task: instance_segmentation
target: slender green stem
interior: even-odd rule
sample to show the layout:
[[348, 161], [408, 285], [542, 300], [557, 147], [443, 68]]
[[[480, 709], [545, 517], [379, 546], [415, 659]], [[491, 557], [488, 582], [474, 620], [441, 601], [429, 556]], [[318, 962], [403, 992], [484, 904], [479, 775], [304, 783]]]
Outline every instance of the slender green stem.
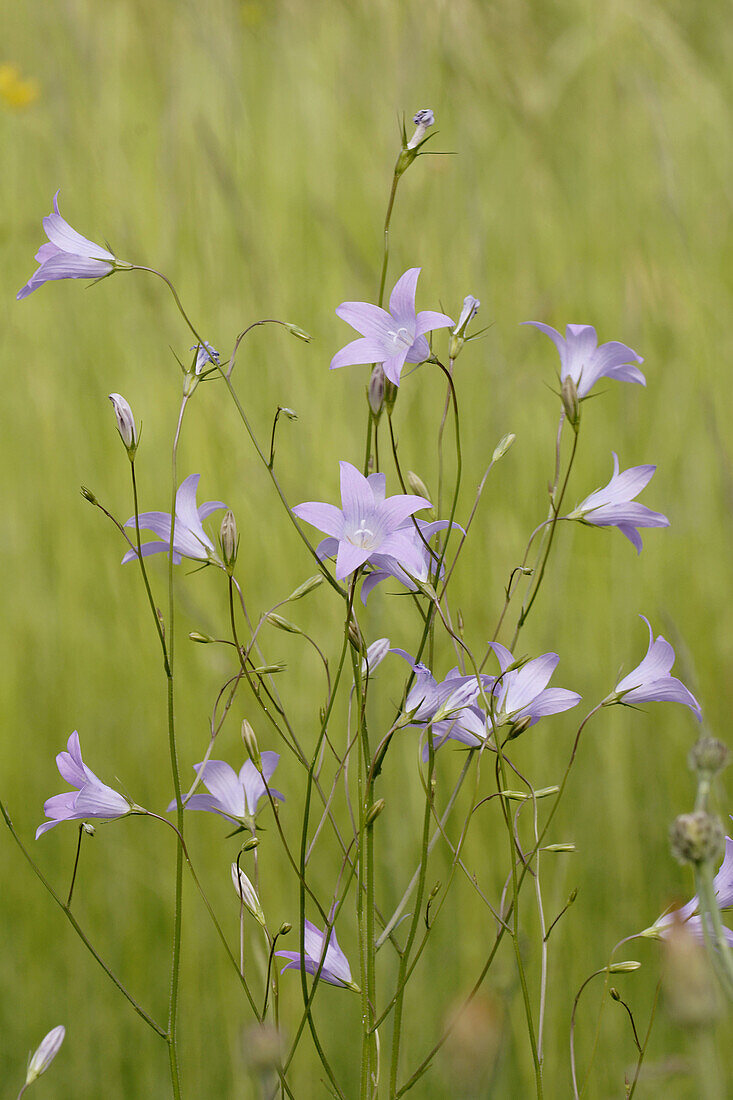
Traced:
[[387, 207], [384, 225], [383, 250], [383, 256], [379, 290], [378, 304], [381, 308], [383, 304], [389, 256], [389, 231], [392, 213], [400, 176], [395, 170], [393, 178], [390, 194]]
[[628, 1091], [626, 1100], [631, 1100], [635, 1091], [640, 1075], [643, 1063], [647, 1050], [655, 1018], [661, 987], [661, 980], [657, 982], [651, 1013], [647, 1029], [642, 1042], [640, 1049], [634, 1076]]
[[76, 850], [69, 889], [66, 904], [66, 908], [70, 908], [72, 899], [79, 862], [82, 841], [82, 837], [84, 832], [85, 826], [85, 822], [80, 822], [78, 830], [78, 837]]

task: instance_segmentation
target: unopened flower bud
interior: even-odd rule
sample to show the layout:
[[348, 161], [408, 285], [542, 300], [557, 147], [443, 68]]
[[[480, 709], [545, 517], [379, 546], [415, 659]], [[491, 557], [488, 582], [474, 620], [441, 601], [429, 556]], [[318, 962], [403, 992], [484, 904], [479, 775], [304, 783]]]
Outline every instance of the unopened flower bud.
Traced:
[[408, 471], [407, 476], [407, 483], [414, 494], [424, 497], [429, 500], [432, 498], [423, 480], [414, 471]]
[[449, 358], [453, 360], [458, 356], [465, 342], [467, 326], [476, 314], [480, 306], [480, 301], [469, 294], [464, 300], [463, 307], [457, 324], [451, 335], [449, 347]]
[[508, 738], [510, 740], [517, 738], [531, 725], [532, 721], [531, 716], [526, 716], [514, 724], [513, 724], [510, 730]]
[[98, 501], [95, 495], [92, 490], [87, 487], [82, 485], [80, 488], [80, 491], [83, 498], [93, 505], [98, 505]]
[[621, 996], [619, 992], [614, 986], [609, 989], [609, 994], [612, 999], [617, 1002], [621, 1000]]
[[323, 574], [319, 573], [312, 576], [292, 592], [285, 602], [293, 602], [302, 598], [318, 587], [323, 583], [324, 578]]
[[262, 767], [261, 756], [256, 736], [250, 723], [244, 718], [241, 728], [241, 735], [244, 746], [251, 760], [258, 772], [262, 772]]
[[424, 108], [417, 111], [413, 119], [413, 122], [416, 128], [414, 133], [407, 145], [407, 149], [411, 150], [416, 148], [418, 144], [422, 141], [428, 129], [434, 125], [434, 114], [431, 108]]
[[365, 655], [366, 649], [360, 629], [355, 619], [351, 618], [349, 623], [348, 632], [349, 641], [353, 648], [360, 654]]
[[376, 819], [383, 810], [385, 806], [385, 800], [382, 798], [376, 800], [367, 813], [365, 821], [366, 828], [372, 826]]
[[246, 874], [238, 866], [235, 861], [231, 866], [232, 878], [235, 891], [245, 907], [263, 928], [266, 923], [261, 904], [253, 885]]
[[227, 509], [222, 519], [220, 531], [220, 540], [223, 560], [227, 571], [231, 577], [236, 562], [238, 547], [238, 535], [236, 521], [233, 512], [229, 509]]
[[493, 453], [492, 458], [492, 463], [496, 462], [504, 456], [516, 440], [516, 435], [513, 433], [507, 433], [500, 441]]
[[701, 737], [691, 748], [688, 758], [690, 769], [710, 779], [728, 765], [730, 753], [726, 745], [718, 739], [711, 737]]
[[124, 397], [116, 393], [110, 393], [108, 399], [112, 402], [119, 433], [130, 459], [134, 458], [138, 444], [138, 435], [132, 411], [129, 404]]
[[297, 634], [303, 634], [302, 630], [298, 627], [278, 614], [270, 611], [265, 617], [265, 620], [271, 625], [285, 632]]
[[670, 829], [670, 842], [672, 853], [678, 862], [698, 864], [717, 860], [723, 853], [725, 838], [724, 828], [719, 818], [704, 811], [697, 811], [692, 813], [680, 815], [676, 818]]
[[576, 845], [572, 843], [555, 843], [544, 846], [542, 850], [544, 851], [560, 853], [568, 853], [576, 851]]
[[385, 389], [385, 376], [382, 364], [376, 364], [372, 371], [367, 391], [368, 402], [373, 416], [378, 419], [381, 414], [384, 401]]
[[362, 676], [371, 675], [390, 650], [390, 638], [382, 638], [377, 640], [368, 647], [366, 654], [362, 661], [361, 672]]
[[389, 379], [385, 379], [384, 404], [387, 411], [390, 416], [394, 409], [399, 391], [399, 387], [395, 386]]
[[295, 337], [304, 342], [311, 342], [312, 336], [298, 325], [287, 323], [285, 326], [288, 331]]
[[609, 973], [627, 973], [636, 971], [640, 969], [642, 964], [638, 961], [630, 960], [611, 964], [609, 967]]
[[561, 397], [564, 410], [569, 423], [577, 434], [579, 428], [580, 418], [580, 405], [577, 388], [575, 381], [570, 375], [567, 375], [562, 384], [561, 393]]
[[285, 671], [288, 666], [284, 663], [275, 663], [257, 667], [252, 670], [255, 674], [260, 676], [277, 674]]
[[288, 922], [283, 922], [280, 927], [278, 931], [278, 936], [283, 936], [289, 934], [292, 929], [292, 924]]
[[456, 619], [458, 632], [461, 638], [464, 638], [465, 626], [463, 615], [460, 607], [457, 611]]
[[188, 636], [191, 641], [202, 644], [206, 644], [214, 642], [214, 638], [197, 631], [191, 631]]
[[94, 837], [96, 832], [95, 826], [88, 822], [82, 822], [82, 828], [85, 834], [91, 837]]
[[255, 849], [259, 846], [260, 840], [258, 836], [252, 836], [245, 841], [242, 845], [241, 850], [243, 852], [247, 852], [251, 851]]
[[298, 420], [298, 415], [296, 411], [290, 408], [286, 407], [278, 406], [278, 412], [285, 415], [287, 419], [292, 420], [290, 421]]
[[43, 1039], [39, 1046], [33, 1054], [28, 1065], [25, 1086], [31, 1084], [46, 1071], [58, 1052], [64, 1040], [65, 1034], [65, 1028], [62, 1024], [50, 1031]]

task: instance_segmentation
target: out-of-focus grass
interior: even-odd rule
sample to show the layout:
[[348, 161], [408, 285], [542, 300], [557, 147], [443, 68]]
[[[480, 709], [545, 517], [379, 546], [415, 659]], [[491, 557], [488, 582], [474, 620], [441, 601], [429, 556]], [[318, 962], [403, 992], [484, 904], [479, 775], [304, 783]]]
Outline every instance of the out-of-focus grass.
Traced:
[[[169, 798], [163, 674], [136, 574], [119, 566], [122, 549], [113, 528], [77, 495], [83, 481], [124, 520], [131, 511], [127, 469], [105, 395], [122, 391], [145, 424], [138, 465], [144, 508], [167, 508], [170, 442], [180, 382], [171, 350], [185, 355], [190, 340], [160, 286], [146, 275], [120, 275], [92, 289], [61, 283], [15, 303], [42, 237], [39, 222], [58, 186], [62, 212], [84, 233], [171, 275], [207, 338], [225, 350], [246, 323], [266, 315], [295, 320], [314, 335], [308, 347], [275, 329], [255, 331], [242, 351], [236, 379], [262, 438], [278, 403], [298, 409], [300, 421], [281, 425], [276, 463], [290, 500], [334, 498], [337, 458], [362, 459], [364, 371], [327, 372], [329, 357], [349, 336], [332, 311], [341, 299], [374, 297], [398, 113], [431, 104], [441, 132], [430, 147], [458, 154], [422, 159], [403, 179], [395, 211], [390, 276], [421, 264], [419, 303], [457, 312], [467, 291], [481, 298], [487, 338], [463, 352], [456, 375], [463, 412], [465, 483], [461, 516], [498, 438], [511, 429], [518, 441], [491, 478], [455, 588], [470, 644], [480, 649], [493, 629], [508, 574], [545, 507], [556, 411], [553, 349], [521, 320], [593, 322], [601, 339], [622, 339], [645, 354], [648, 389], [617, 385], [586, 406], [573, 500], [608, 480], [612, 448], [626, 465], [650, 461], [660, 466], [646, 499], [672, 518], [669, 532], [650, 532], [640, 559], [618, 533], [564, 529], [521, 649], [561, 653], [558, 681], [595, 703], [646, 650], [642, 611], [677, 644], [680, 667], [702, 699], [711, 730], [725, 738], [732, 706], [731, 481], [731, 27], [727, 4], [437, 1], [331, 3], [140, 0], [28, 0], [5, 17], [1, 60], [40, 84], [39, 100], [27, 106], [0, 100], [3, 178], [0, 334], [3, 355], [4, 586], [0, 669], [2, 793], [23, 836], [62, 893], [73, 857], [74, 829], [61, 828], [34, 844], [43, 799], [60, 788], [52, 758], [76, 727], [90, 765], [157, 809]], [[554, 915], [577, 884], [578, 900], [553, 934], [546, 1044], [547, 1095], [568, 1095], [567, 1036], [573, 993], [619, 939], [643, 928], [692, 885], [667, 855], [667, 823], [693, 799], [684, 757], [696, 731], [687, 710], [659, 705], [645, 713], [607, 712], [590, 728], [552, 839], [577, 842], [578, 854], [544, 859], [546, 909]], [[1, 856], [0, 1081], [21, 1081], [25, 1051], [55, 1023], [67, 1023], [68, 1041], [38, 1095], [117, 1098], [167, 1095], [166, 1051], [108, 985], [27, 870], [5, 831]], [[101, 950], [149, 1009], [163, 1019], [167, 994], [173, 852], [152, 822], [100, 828], [83, 853], [76, 905]], [[240, 521], [242, 585], [255, 615], [312, 572], [219, 385], [200, 389], [185, 427], [178, 469], [202, 472], [202, 497], [227, 499]], [[187, 891], [181, 1028], [186, 1096], [249, 1096], [241, 1042], [247, 1015], [200, 905]], [[493, 933], [462, 882], [433, 932], [407, 1003], [406, 1069], [427, 1051], [456, 992], [470, 987]], [[204, 750], [210, 704], [229, 667], [220, 653], [187, 644], [187, 629], [223, 629], [225, 606], [217, 578], [180, 572], [180, 755], [185, 775]], [[413, 739], [403, 736], [381, 781], [382, 899], [387, 910], [414, 867], [421, 809]], [[473, 1021], [495, 1053], [494, 1095], [527, 1095], [533, 1087], [509, 950], [500, 956]], [[444, 388], [424, 369], [401, 389], [397, 418], [404, 464], [435, 485], [434, 437]], [[306, 745], [312, 745], [322, 691], [317, 667], [292, 638], [267, 636], [267, 658], [290, 663], [282, 689]], [[237, 921], [222, 825], [201, 815], [191, 822], [191, 847], [234, 941]], [[662, 1012], [651, 1041], [645, 1096], [697, 1096], [695, 1079], [672, 1072], [692, 1049]], [[516, 745], [516, 763], [540, 785], [558, 781], [574, 732], [572, 716], [549, 719]], [[603, 1027], [593, 1095], [617, 1095], [635, 1054], [625, 1014], [611, 1003]], [[320, 991], [319, 1024], [338, 1074], [352, 1074], [357, 1020], [337, 990]], [[501, 891], [505, 851], [495, 811], [484, 810], [465, 858], [490, 896]], [[274, 925], [297, 914], [297, 895], [271, 831], [263, 834], [263, 900]], [[363, 620], [369, 635], [408, 645], [414, 625], [408, 606], [376, 593]], [[618, 985], [644, 1022], [658, 975], [658, 948], [632, 946], [645, 966]], [[297, 621], [325, 641], [341, 610], [323, 589], [297, 607]], [[238, 722], [247, 714], [269, 748], [271, 733], [243, 698], [218, 747], [220, 756], [239, 761]], [[456, 1064], [444, 1059], [416, 1091], [421, 1096], [455, 1096]], [[294, 828], [302, 798], [302, 773], [284, 756], [279, 777]], [[303, 1052], [297, 1059], [297, 1097], [323, 1095], [318, 1071]], [[326, 839], [315, 881], [326, 898], [339, 864]], [[438, 762], [438, 797], [445, 799], [461, 758], [445, 749]], [[595, 1001], [591, 990], [578, 1028], [581, 1063], [589, 1056]], [[298, 1018], [298, 980], [287, 974], [283, 986], [287, 1027]], [[385, 665], [383, 718], [400, 691], [396, 672]], [[731, 1029], [721, 1023], [716, 1050], [726, 1073]], [[356, 936], [346, 930], [339, 939], [355, 961]], [[445, 647], [435, 658], [441, 676], [452, 660]], [[535, 989], [537, 953], [527, 941]], [[152, 573], [164, 600], [163, 566]]]

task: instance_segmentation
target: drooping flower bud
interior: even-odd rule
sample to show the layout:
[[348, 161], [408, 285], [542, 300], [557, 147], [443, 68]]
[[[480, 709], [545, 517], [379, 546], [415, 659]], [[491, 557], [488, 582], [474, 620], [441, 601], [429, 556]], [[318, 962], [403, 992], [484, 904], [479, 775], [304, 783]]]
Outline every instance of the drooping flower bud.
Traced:
[[129, 404], [124, 397], [116, 393], [110, 393], [108, 399], [112, 402], [120, 436], [131, 460], [134, 458], [138, 445], [138, 435], [132, 411]]
[[301, 629], [275, 612], [270, 612], [265, 616], [265, 620], [271, 625], [285, 632], [297, 634], [301, 634], [304, 632]]
[[266, 923], [261, 904], [253, 885], [245, 873], [238, 866], [234, 861], [231, 866], [232, 879], [235, 891], [245, 907], [263, 928]]
[[65, 1038], [65, 1028], [62, 1024], [50, 1031], [43, 1039], [39, 1046], [33, 1054], [28, 1065], [26, 1080], [26, 1086], [32, 1083], [45, 1072], [57, 1054]]
[[492, 458], [492, 463], [496, 462], [504, 456], [514, 443], [516, 439], [516, 435], [513, 433], [507, 433], [500, 441], [493, 453]]
[[449, 356], [451, 360], [455, 360], [464, 345], [466, 337], [466, 332], [468, 325], [475, 316], [481, 304], [479, 300], [470, 295], [465, 297], [463, 307], [457, 324], [451, 335], [449, 347]]
[[324, 575], [320, 573], [312, 576], [292, 592], [285, 602], [293, 602], [302, 598], [321, 585], [324, 580]]
[[672, 853], [678, 862], [698, 864], [715, 861], [721, 857], [725, 843], [725, 834], [723, 826], [719, 818], [704, 811], [697, 811], [692, 813], [680, 815], [674, 821], [670, 829], [670, 842]]
[[220, 531], [220, 540], [223, 560], [228, 574], [232, 576], [236, 562], [238, 547], [238, 536], [236, 522], [233, 512], [228, 508], [222, 520]]
[[197, 631], [193, 631], [188, 634], [190, 640], [202, 644], [206, 644], [214, 642], [214, 638]]
[[577, 434], [580, 422], [580, 405], [576, 383], [569, 373], [563, 381], [561, 391], [561, 397], [564, 410], [569, 423]]
[[285, 326], [288, 331], [295, 337], [304, 342], [311, 342], [312, 336], [299, 326], [291, 323], [286, 323]]

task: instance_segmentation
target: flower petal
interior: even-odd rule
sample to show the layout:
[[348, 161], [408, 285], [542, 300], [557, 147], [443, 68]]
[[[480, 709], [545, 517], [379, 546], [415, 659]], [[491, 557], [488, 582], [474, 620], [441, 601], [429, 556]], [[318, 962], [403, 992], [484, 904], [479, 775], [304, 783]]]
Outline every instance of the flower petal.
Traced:
[[245, 810], [244, 792], [235, 772], [226, 762], [215, 760], [210, 760], [205, 764], [201, 763], [194, 765], [195, 771], [200, 774], [201, 780], [220, 805], [223, 811], [237, 818], [244, 816]]
[[361, 364], [380, 363], [388, 358], [394, 346], [390, 339], [380, 340], [371, 337], [357, 339], [344, 346], [332, 358], [329, 369], [333, 370], [344, 366]]
[[417, 314], [415, 332], [416, 337], [431, 331], [445, 327], [454, 328], [454, 321], [447, 315], [443, 313], [434, 311], [422, 311]]
[[390, 296], [389, 311], [397, 325], [413, 329], [416, 322], [415, 300], [417, 283], [422, 268], [410, 268], [396, 282]]
[[333, 505], [321, 502], [306, 502], [292, 508], [293, 514], [328, 535], [338, 539], [343, 538], [344, 518], [342, 511]]
[[393, 318], [384, 309], [370, 303], [349, 301], [342, 303], [336, 309], [336, 314], [364, 336], [379, 341], [391, 341], [390, 333], [394, 328]]

